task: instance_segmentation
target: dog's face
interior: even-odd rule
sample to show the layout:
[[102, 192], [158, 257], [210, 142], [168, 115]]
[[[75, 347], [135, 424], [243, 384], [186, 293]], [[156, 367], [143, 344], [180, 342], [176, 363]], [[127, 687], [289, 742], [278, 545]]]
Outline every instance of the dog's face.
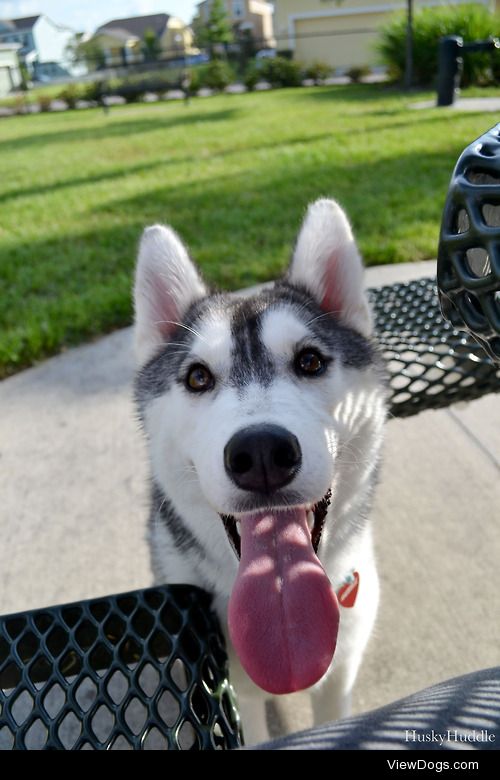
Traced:
[[347, 220], [337, 204], [324, 200], [311, 206], [298, 240], [291, 268], [286, 281], [251, 297], [209, 296], [178, 237], [168, 228], [157, 226], [146, 230], [141, 245], [136, 283], [137, 351], [142, 370], [141, 401], [147, 401], [146, 416], [160, 481], [168, 486], [169, 496], [197, 482], [206, 501], [219, 514], [236, 517], [246, 512], [269, 507], [313, 506], [326, 496], [333, 479], [342, 421], [337, 412], [358, 375], [352, 369], [364, 368], [373, 360], [369, 341], [370, 317], [361, 282], [361, 264]]
[[[136, 314], [136, 347], [141, 369], [137, 382], [139, 405], [150, 443], [154, 477], [181, 515], [196, 512], [199, 506], [210, 505], [215, 526], [198, 529], [208, 545], [219, 543], [222, 523], [234, 551], [239, 557], [246, 526], [254, 528], [265, 516], [289, 517], [289, 527], [307, 532], [312, 551], [317, 552], [332, 485], [338, 469], [339, 453], [351, 435], [361, 394], [371, 392], [365, 377], [374, 359], [370, 342], [371, 320], [362, 285], [362, 266], [347, 219], [335, 202], [321, 199], [311, 206], [302, 227], [286, 280], [251, 297], [209, 295], [178, 237], [169, 229], [158, 225], [145, 231], [140, 247], [135, 292]], [[254, 542], [244, 542], [252, 550]]]

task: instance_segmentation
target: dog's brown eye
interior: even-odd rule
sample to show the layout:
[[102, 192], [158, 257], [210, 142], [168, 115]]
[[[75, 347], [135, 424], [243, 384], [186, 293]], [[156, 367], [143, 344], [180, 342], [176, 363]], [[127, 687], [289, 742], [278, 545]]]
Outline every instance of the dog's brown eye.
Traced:
[[322, 373], [326, 369], [326, 364], [320, 353], [316, 350], [308, 348], [301, 351], [297, 356], [295, 361], [295, 365], [297, 372], [305, 376], [316, 376]]
[[200, 364], [196, 364], [189, 369], [186, 379], [186, 385], [189, 390], [195, 392], [203, 392], [212, 388], [214, 384], [214, 379], [210, 371], [204, 366]]

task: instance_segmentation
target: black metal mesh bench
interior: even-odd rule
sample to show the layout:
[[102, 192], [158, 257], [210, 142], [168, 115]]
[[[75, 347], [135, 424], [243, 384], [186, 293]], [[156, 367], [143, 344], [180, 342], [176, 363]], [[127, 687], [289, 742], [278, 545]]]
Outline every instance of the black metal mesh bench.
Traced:
[[211, 749], [236, 747], [240, 744], [238, 716], [227, 676], [227, 663], [223, 638], [205, 592], [189, 586], [170, 586], [143, 590], [0, 618], [0, 749]]
[[[208, 594], [188, 586], [164, 586], [0, 618], [0, 749], [230, 749], [240, 744], [239, 721], [227, 675], [227, 662], [222, 634], [210, 609]], [[390, 413], [403, 417], [500, 390], [500, 361], [495, 365], [500, 327], [500, 126], [467, 149], [456, 168], [443, 221], [438, 276], [443, 312], [454, 324], [442, 320], [434, 279], [387, 286], [370, 291], [379, 343], [387, 365], [390, 388]], [[479, 256], [483, 265], [474, 265]]]

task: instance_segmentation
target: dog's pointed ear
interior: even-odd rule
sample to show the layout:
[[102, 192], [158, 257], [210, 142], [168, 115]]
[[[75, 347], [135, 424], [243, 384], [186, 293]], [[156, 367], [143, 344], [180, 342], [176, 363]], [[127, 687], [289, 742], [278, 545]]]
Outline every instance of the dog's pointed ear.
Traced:
[[191, 304], [206, 294], [206, 289], [196, 269], [179, 237], [171, 228], [155, 224], [144, 231], [140, 243], [136, 271], [134, 291], [135, 315], [135, 351], [139, 364], [145, 363], [163, 343], [167, 341]]
[[298, 237], [287, 279], [292, 283], [304, 286], [316, 299], [323, 310], [337, 317], [339, 321], [366, 336], [372, 332], [372, 318], [363, 283], [363, 265], [347, 218], [343, 210], [334, 200], [320, 199], [310, 205]]

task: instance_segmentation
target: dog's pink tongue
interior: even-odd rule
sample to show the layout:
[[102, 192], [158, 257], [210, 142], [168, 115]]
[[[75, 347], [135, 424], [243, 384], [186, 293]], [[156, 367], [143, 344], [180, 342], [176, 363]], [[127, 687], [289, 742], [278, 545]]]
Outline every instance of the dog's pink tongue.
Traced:
[[338, 602], [330, 582], [312, 547], [305, 510], [293, 509], [285, 512], [263, 513], [245, 517], [240, 523], [241, 535], [241, 558], [237, 578], [230, 598], [228, 616], [230, 636], [243, 667], [256, 684], [268, 692], [276, 694], [288, 693], [309, 687], [321, 678], [330, 664], [335, 650], [339, 618]]

